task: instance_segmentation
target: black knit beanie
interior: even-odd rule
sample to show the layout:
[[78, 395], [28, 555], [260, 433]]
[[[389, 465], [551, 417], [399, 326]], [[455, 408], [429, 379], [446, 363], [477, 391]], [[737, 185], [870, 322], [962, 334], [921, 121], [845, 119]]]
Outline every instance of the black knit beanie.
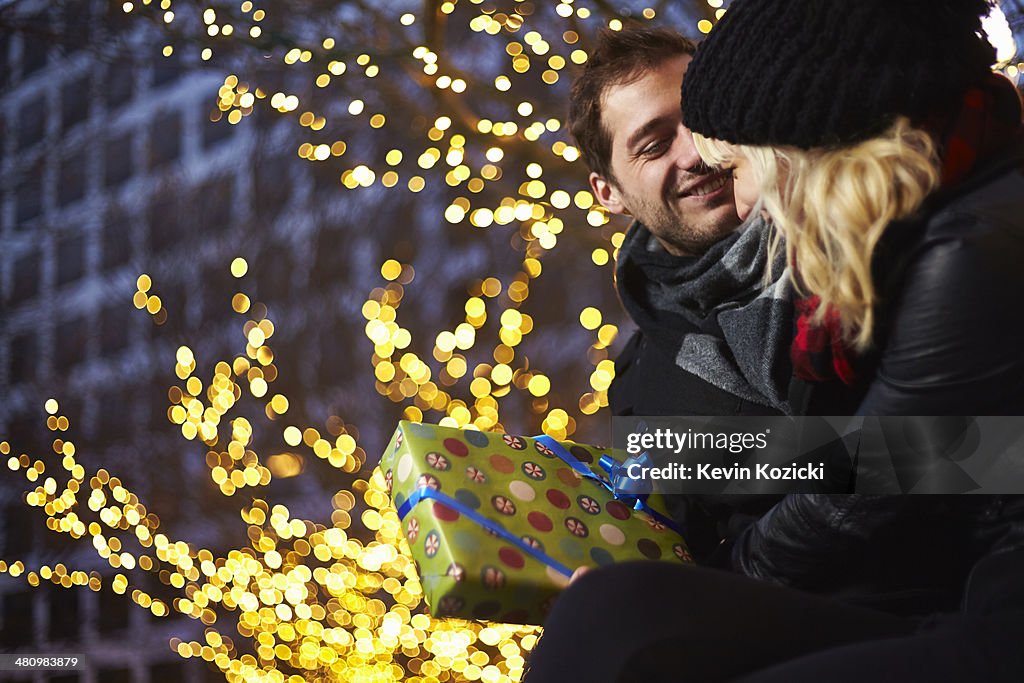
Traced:
[[995, 51], [981, 33], [981, 18], [991, 10], [988, 0], [734, 0], [717, 26], [701, 44], [687, 70], [682, 87], [683, 119], [688, 128], [705, 136], [739, 144], [793, 146], [806, 149], [825, 146], [844, 146], [873, 137], [887, 128], [899, 114], [916, 122], [954, 107], [968, 87], [985, 76], [995, 60]]

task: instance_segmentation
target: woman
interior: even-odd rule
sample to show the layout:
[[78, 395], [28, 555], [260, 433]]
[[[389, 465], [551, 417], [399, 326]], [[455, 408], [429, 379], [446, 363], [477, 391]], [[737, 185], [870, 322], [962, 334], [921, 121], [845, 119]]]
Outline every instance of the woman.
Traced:
[[694, 59], [683, 86], [683, 114], [706, 161], [736, 165], [738, 204], [760, 193], [765, 208], [786, 241], [787, 256], [802, 291], [800, 335], [793, 352], [795, 374], [811, 381], [839, 380], [845, 414], [904, 415], [1011, 415], [1024, 413], [1024, 316], [1016, 313], [1015, 295], [1024, 289], [1019, 259], [1024, 256], [1020, 100], [1010, 81], [989, 72], [995, 53], [978, 31], [989, 4], [982, 0], [953, 0], [942, 2], [746, 2], [736, 1]]
[[[683, 116], [707, 162], [734, 166], [737, 204], [751, 210], [758, 199], [785, 239], [787, 258], [803, 296], [792, 356], [795, 374], [813, 387], [803, 398], [805, 412], [823, 414], [963, 416], [1024, 413], [1024, 317], [1015, 301], [1024, 291], [1024, 160], [1020, 100], [1010, 82], [989, 72], [995, 53], [981, 34], [980, 17], [990, 9], [985, 0], [735, 0], [689, 65], [682, 92]], [[805, 496], [788, 496], [734, 540], [724, 572], [626, 563], [590, 571], [577, 580], [557, 603], [536, 650], [528, 683], [542, 683], [581, 667], [587, 681], [979, 681], [1024, 681], [1024, 503], [1019, 496]], [[574, 654], [588, 643], [590, 655], [582, 660]]]

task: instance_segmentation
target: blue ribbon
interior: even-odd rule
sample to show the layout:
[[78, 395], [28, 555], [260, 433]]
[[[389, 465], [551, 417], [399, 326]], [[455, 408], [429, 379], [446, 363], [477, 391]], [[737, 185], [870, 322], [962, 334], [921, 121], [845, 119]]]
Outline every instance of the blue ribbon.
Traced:
[[521, 550], [566, 576], [571, 577], [573, 570], [548, 555], [542, 551], [530, 545], [517, 536], [513, 534], [496, 522], [478, 513], [451, 496], [429, 487], [422, 487], [413, 491], [409, 498], [398, 508], [399, 519], [403, 520], [411, 511], [416, 504], [425, 499], [434, 499], [451, 508], [516, 546]]
[[[609, 455], [605, 454], [600, 457], [599, 465], [610, 477], [611, 481], [602, 478], [575, 457], [558, 441], [546, 434], [532, 438], [546, 446], [583, 477], [594, 481], [609, 491], [616, 499], [635, 510], [645, 512], [659, 522], [682, 536], [682, 530], [674, 521], [647, 505], [646, 501], [650, 493], [649, 489], [638, 493], [628, 493], [621, 490], [620, 482], [624, 479], [635, 486], [636, 482], [624, 474], [628, 466], [620, 463]], [[645, 451], [639, 458], [631, 458], [632, 462], [650, 464], [648, 455]]]
[[[536, 548], [530, 545], [498, 523], [482, 515], [451, 496], [429, 487], [423, 486], [413, 491], [397, 510], [399, 519], [403, 520], [420, 501], [428, 499], [434, 499], [463, 515], [512, 544], [524, 552], [567, 577], [571, 577], [573, 570]], [[592, 480], [613, 494], [615, 499], [635, 510], [644, 512], [682, 536], [682, 530], [674, 521], [646, 504], [649, 492], [635, 493], [622, 492], [619, 486], [599, 476], [574, 456], [557, 441], [548, 435], [539, 435], [533, 439], [547, 447], [584, 478]], [[598, 463], [615, 483], [624, 479], [635, 486], [636, 482], [623, 474], [628, 466], [620, 463], [609, 455], [603, 454]], [[636, 462], [648, 462], [649, 456], [645, 453], [631, 460]]]

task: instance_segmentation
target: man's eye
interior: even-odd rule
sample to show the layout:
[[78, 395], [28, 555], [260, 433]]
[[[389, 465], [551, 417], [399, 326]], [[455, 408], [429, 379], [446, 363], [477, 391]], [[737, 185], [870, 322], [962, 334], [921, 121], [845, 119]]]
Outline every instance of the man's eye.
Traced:
[[640, 150], [639, 156], [656, 156], [665, 152], [668, 147], [668, 140], [663, 139], [652, 142]]

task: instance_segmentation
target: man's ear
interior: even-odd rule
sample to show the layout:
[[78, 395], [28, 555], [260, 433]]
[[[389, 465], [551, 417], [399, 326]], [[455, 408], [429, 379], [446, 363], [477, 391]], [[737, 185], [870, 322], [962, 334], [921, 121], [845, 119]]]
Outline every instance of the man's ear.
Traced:
[[613, 183], [593, 171], [589, 176], [589, 182], [595, 197], [600, 204], [610, 212], [614, 214], [622, 214], [629, 215], [629, 210], [624, 204], [620, 193]]

